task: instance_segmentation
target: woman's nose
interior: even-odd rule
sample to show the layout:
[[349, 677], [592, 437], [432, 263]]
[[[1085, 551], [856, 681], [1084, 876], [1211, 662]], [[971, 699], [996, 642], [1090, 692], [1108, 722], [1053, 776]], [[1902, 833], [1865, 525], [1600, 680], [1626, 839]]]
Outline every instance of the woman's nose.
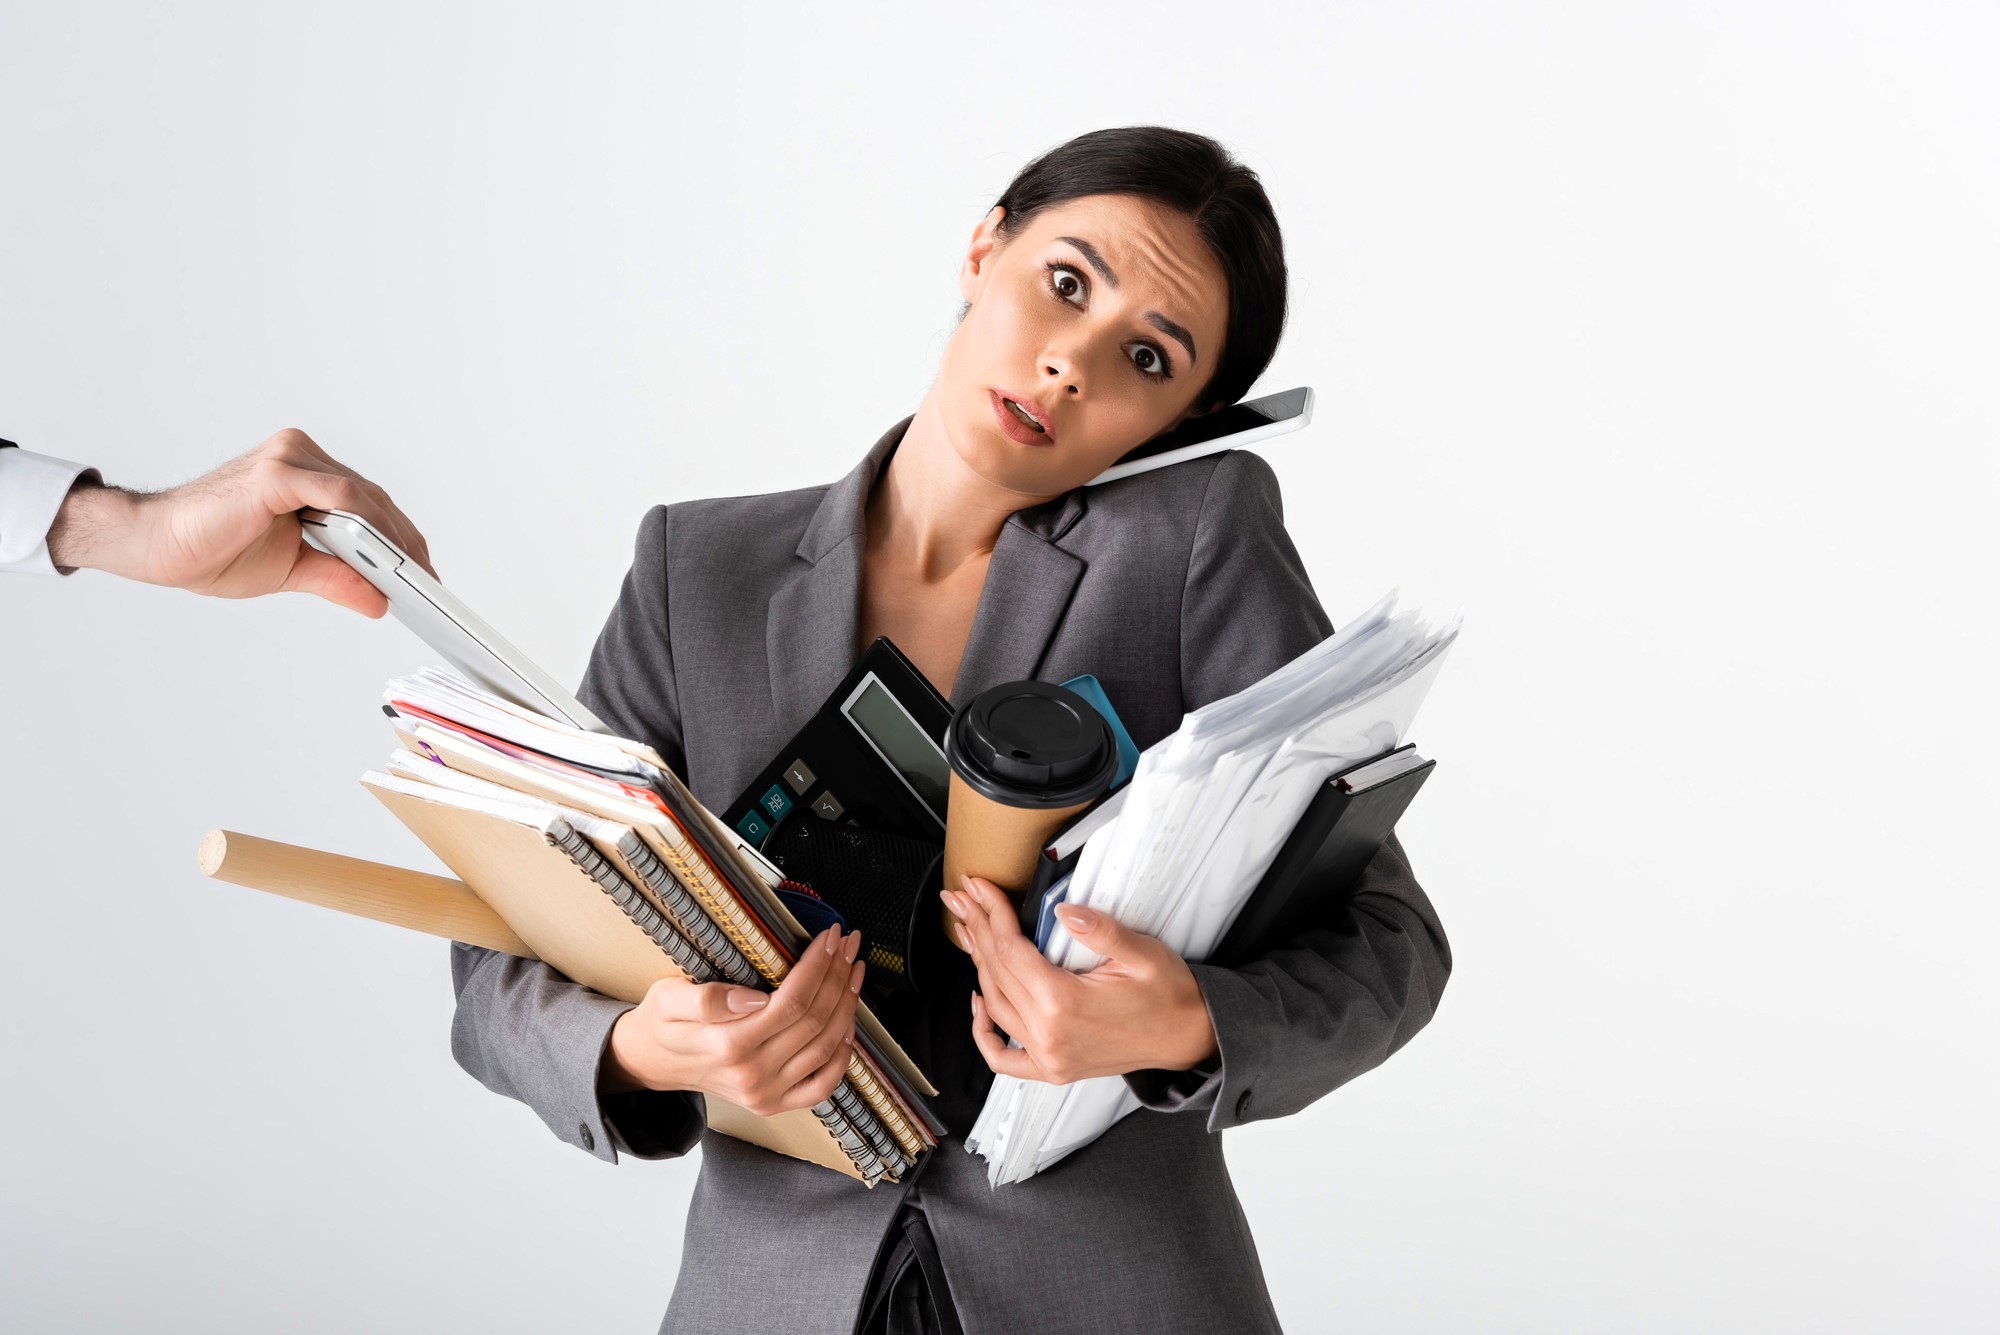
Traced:
[[1053, 355], [1044, 358], [1042, 378], [1044, 384], [1055, 384], [1065, 395], [1073, 395], [1079, 391], [1081, 380], [1078, 359], [1067, 355]]

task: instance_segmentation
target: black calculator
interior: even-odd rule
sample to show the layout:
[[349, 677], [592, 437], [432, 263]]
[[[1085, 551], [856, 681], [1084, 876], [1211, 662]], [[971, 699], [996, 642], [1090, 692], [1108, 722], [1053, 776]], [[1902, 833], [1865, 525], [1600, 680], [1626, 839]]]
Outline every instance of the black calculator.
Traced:
[[949, 703], [888, 638], [878, 636], [818, 711], [722, 816], [747, 844], [761, 849], [778, 823], [800, 806], [823, 819], [943, 844], [950, 771], [942, 747], [953, 714]]

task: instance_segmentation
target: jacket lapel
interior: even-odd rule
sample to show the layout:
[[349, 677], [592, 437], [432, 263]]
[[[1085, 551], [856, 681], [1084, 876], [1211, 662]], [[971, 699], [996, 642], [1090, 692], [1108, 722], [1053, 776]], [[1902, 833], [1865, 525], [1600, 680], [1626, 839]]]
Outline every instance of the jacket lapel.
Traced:
[[851, 668], [856, 658], [866, 502], [875, 477], [913, 419], [913, 413], [891, 427], [848, 474], [829, 487], [796, 548], [799, 560], [790, 577], [773, 592], [767, 612], [767, 654], [776, 719], [788, 730], [802, 726]]
[[[775, 716], [783, 728], [801, 727], [852, 667], [859, 653], [859, 597], [863, 570], [865, 511], [872, 484], [913, 420], [914, 413], [889, 428], [855, 467], [827, 490], [795, 551], [800, 563], [773, 593], [768, 606], [766, 638]], [[1009, 516], [996, 542], [949, 703], [956, 709], [989, 685], [1033, 677], [1084, 572], [1082, 560], [1054, 544], [1086, 513], [1084, 488]]]
[[953, 684], [950, 703], [956, 711], [985, 688], [1004, 682], [1034, 678], [1085, 568], [1082, 560], [1059, 547], [1020, 517], [1036, 512], [1026, 510], [1010, 518], [1002, 528], [993, 551], [965, 650]]

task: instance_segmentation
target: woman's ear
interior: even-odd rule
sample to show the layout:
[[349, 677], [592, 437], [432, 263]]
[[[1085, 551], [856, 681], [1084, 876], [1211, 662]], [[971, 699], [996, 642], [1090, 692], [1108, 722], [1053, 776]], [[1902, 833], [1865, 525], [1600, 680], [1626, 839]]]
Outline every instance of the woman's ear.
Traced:
[[995, 205], [975, 228], [960, 271], [961, 297], [968, 302], [976, 301], [991, 269], [991, 258], [998, 244], [997, 229], [1006, 212], [1002, 206]]

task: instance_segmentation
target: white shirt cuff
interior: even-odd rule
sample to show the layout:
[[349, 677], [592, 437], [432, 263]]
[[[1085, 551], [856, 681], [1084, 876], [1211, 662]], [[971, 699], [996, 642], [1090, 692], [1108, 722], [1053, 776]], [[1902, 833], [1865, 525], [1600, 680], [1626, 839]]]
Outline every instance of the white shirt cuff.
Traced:
[[88, 470], [87, 466], [15, 448], [0, 449], [0, 573], [49, 574], [72, 573], [58, 570], [50, 560], [46, 539], [64, 500], [79, 475]]

